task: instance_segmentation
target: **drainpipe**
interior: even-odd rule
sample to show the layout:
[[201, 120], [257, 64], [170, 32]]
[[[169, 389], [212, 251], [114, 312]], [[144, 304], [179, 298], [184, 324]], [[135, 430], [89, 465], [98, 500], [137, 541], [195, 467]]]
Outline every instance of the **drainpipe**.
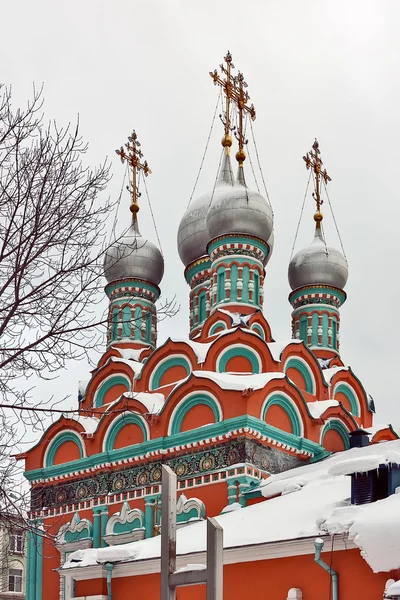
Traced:
[[107, 588], [108, 600], [112, 600], [112, 584], [111, 586], [112, 578], [112, 572], [114, 565], [113, 563], [106, 563], [105, 565], [107, 572]]
[[322, 550], [324, 545], [324, 541], [320, 538], [317, 538], [314, 543], [315, 547], [315, 552], [314, 561], [331, 575], [332, 585], [332, 600], [338, 600], [338, 576], [337, 572], [328, 565], [320, 558]]

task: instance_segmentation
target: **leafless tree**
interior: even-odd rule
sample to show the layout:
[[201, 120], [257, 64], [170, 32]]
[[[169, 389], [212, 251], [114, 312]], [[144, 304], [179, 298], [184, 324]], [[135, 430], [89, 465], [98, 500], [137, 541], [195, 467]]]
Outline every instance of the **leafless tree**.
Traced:
[[[111, 201], [102, 197], [109, 180], [109, 167], [106, 161], [94, 169], [85, 165], [87, 148], [76, 127], [58, 128], [55, 123], [46, 124], [43, 117], [43, 99], [41, 91], [34, 91], [31, 101], [22, 109], [13, 110], [11, 89], [0, 85], [0, 422], [0, 512], [15, 510], [11, 492], [15, 481], [14, 465], [9, 459], [12, 450], [23, 438], [27, 427], [38, 427], [44, 416], [31, 401], [29, 390], [35, 378], [52, 378], [64, 366], [67, 360], [81, 358], [103, 338], [104, 321], [95, 306], [103, 299], [102, 256], [105, 250], [106, 221], [113, 209]], [[160, 314], [174, 313], [175, 305], [167, 302]]]

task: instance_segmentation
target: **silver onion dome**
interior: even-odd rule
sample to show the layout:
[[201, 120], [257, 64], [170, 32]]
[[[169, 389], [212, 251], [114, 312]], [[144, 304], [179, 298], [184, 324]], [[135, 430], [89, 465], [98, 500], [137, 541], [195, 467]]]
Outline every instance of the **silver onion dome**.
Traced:
[[209, 240], [208, 231], [206, 225], [206, 217], [211, 199], [211, 193], [206, 193], [201, 196], [191, 203], [182, 218], [178, 229], [177, 242], [179, 255], [185, 267], [201, 257], [207, 254], [206, 246]]
[[336, 249], [326, 245], [322, 230], [317, 224], [315, 236], [311, 244], [307, 247], [299, 251], [292, 259], [289, 265], [288, 274], [289, 283], [292, 290], [303, 287], [313, 285], [326, 285], [342, 289], [345, 287], [348, 276], [348, 267], [346, 259], [340, 251]]
[[[210, 191], [202, 195], [191, 204], [183, 216], [179, 226], [177, 238], [178, 250], [182, 262], [186, 266], [203, 256], [207, 255], [207, 245], [210, 239], [206, 223], [206, 219], [213, 195]], [[225, 158], [220, 171], [217, 186], [234, 186], [234, 178], [231, 166], [230, 161]]]
[[[258, 193], [247, 188], [243, 174], [243, 167], [239, 167], [239, 175], [234, 186], [226, 185], [223, 181], [219, 181], [214, 192], [213, 199], [206, 220], [207, 227], [210, 239], [229, 234], [237, 234], [250, 235], [259, 238], [267, 243], [273, 231], [273, 220], [272, 209], [266, 200]], [[225, 158], [229, 162], [229, 155]]]
[[106, 253], [104, 263], [104, 273], [106, 278], [109, 283], [115, 281], [126, 279], [141, 279], [156, 285], [160, 283], [164, 273], [164, 261], [160, 251], [154, 244], [141, 235], [138, 228], [137, 221], [132, 223], [127, 233], [110, 246]]
[[267, 242], [269, 247], [269, 252], [267, 256], [264, 260], [263, 263], [264, 267], [268, 264], [272, 256], [274, 245], [274, 230], [272, 230], [272, 231], [269, 238]]

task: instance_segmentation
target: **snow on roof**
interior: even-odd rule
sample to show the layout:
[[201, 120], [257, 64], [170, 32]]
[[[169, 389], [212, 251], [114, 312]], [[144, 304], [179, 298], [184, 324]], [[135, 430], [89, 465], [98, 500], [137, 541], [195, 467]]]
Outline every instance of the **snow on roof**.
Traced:
[[391, 597], [391, 596], [395, 597], [399, 596], [400, 598], [400, 580], [391, 584], [386, 590], [385, 598], [386, 597]]
[[131, 368], [135, 375], [135, 376], [140, 374], [143, 368], [144, 364], [133, 359], [119, 358], [115, 357], [111, 357], [111, 362], [114, 362], [123, 363], [127, 365]]
[[161, 393], [157, 392], [153, 393], [147, 392], [124, 392], [123, 395], [126, 398], [134, 399], [139, 401], [145, 406], [149, 413], [154, 414], [158, 413], [161, 410], [165, 403], [165, 396]]
[[[398, 455], [400, 451], [400, 439], [360, 448], [354, 448], [334, 455], [317, 463], [305, 465], [270, 477], [260, 489], [266, 497], [285, 492], [281, 496], [218, 516], [217, 521], [224, 529], [224, 547], [228, 548], [303, 538], [316, 537], [326, 534], [337, 534], [348, 533], [349, 537], [360, 548], [362, 555], [374, 571], [388, 571], [400, 567], [400, 521], [398, 517], [400, 506], [400, 493], [374, 503], [357, 506], [350, 506], [351, 479], [343, 475], [334, 476], [328, 471], [331, 465], [349, 458]], [[151, 538], [109, 548], [80, 550], [69, 555], [65, 568], [95, 564], [99, 562], [132, 561], [160, 557], [160, 536]], [[206, 521], [201, 521], [177, 530], [177, 553], [181, 555], [206, 550]]]
[[196, 355], [199, 364], [204, 363], [209, 349], [213, 342], [206, 342], [208, 343], [200, 342], [196, 342], [189, 339], [182, 340], [176, 339], [171, 338], [171, 341], [175, 343], [182, 343], [186, 344], [191, 347]]
[[84, 427], [84, 431], [87, 433], [94, 433], [96, 430], [99, 423], [99, 419], [98, 418], [79, 415], [75, 417], [74, 416], [74, 420], [79, 423]]
[[120, 355], [121, 358], [129, 360], [130, 359], [140, 362], [140, 358], [141, 354], [144, 350], [146, 350], [151, 347], [150, 346], [146, 346], [138, 349], [136, 348], [124, 348], [116, 347], [112, 346], [112, 349], [116, 350]]
[[317, 419], [321, 417], [321, 416], [327, 409], [331, 407], [338, 406], [339, 402], [336, 400], [329, 400], [317, 401], [319, 400], [312, 402], [308, 402], [307, 404], [309, 411], [313, 418]]
[[362, 456], [340, 461], [329, 467], [329, 475], [349, 475], [355, 473], [363, 473], [377, 469], [380, 465], [389, 464], [395, 464], [400, 465], [400, 450], [386, 449], [386, 454], [377, 454]]
[[252, 374], [244, 373], [219, 373], [212, 371], [194, 371], [193, 375], [197, 377], [201, 377], [209, 379], [213, 381], [223, 389], [228, 390], [237, 390], [242, 391], [249, 388], [256, 389], [262, 389], [267, 383], [273, 379], [281, 379], [285, 377], [284, 373], [277, 372], [269, 373]]
[[281, 356], [286, 347], [291, 344], [301, 344], [302, 342], [301, 340], [293, 339], [283, 341], [278, 341], [267, 343], [269, 349], [274, 360], [278, 362], [281, 360]]
[[331, 381], [334, 375], [340, 371], [345, 371], [349, 370], [349, 367], [335, 366], [331, 368], [323, 369], [322, 371], [325, 381], [329, 384]]
[[374, 425], [370, 427], [366, 428], [363, 429], [373, 437], [375, 435], [379, 432], [383, 430], [385, 430], [391, 427], [391, 425], [389, 424], [375, 424], [374, 422]]

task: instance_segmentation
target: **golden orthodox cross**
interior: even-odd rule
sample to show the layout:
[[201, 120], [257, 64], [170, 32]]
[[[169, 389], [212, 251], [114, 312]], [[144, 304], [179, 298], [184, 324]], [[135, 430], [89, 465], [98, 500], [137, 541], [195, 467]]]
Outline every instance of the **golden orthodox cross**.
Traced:
[[132, 213], [133, 222], [137, 220], [137, 213], [139, 210], [139, 206], [137, 201], [140, 196], [137, 178], [140, 171], [146, 176], [152, 173], [145, 159], [142, 163], [143, 154], [140, 148], [141, 146], [134, 129], [132, 133], [128, 138], [128, 142], [118, 150], [115, 151], [120, 157], [122, 163], [127, 162], [132, 171], [132, 178], [130, 184], [127, 189], [131, 192], [131, 204], [130, 209]]
[[232, 56], [229, 51], [224, 58], [226, 64], [226, 68], [223, 63], [219, 65], [221, 70], [226, 77], [223, 80], [216, 69], [210, 73], [215, 85], [219, 85], [223, 90], [225, 94], [225, 114], [220, 116], [221, 119], [224, 126], [225, 134], [222, 140], [222, 144], [225, 149], [227, 155], [229, 155], [229, 150], [232, 143], [232, 139], [229, 132], [232, 130], [230, 118], [230, 103], [232, 96], [234, 84], [234, 78], [230, 70], [235, 68], [232, 62]]
[[310, 152], [303, 156], [303, 160], [305, 161], [307, 170], [311, 168], [314, 173], [315, 185], [315, 192], [313, 192], [313, 196], [316, 202], [317, 207], [317, 211], [314, 217], [318, 227], [323, 217], [320, 209], [323, 202], [320, 195], [320, 178], [322, 178], [326, 185], [331, 179], [326, 170], [327, 169], [322, 170], [323, 161], [320, 156], [319, 144], [316, 138], [315, 141]]

